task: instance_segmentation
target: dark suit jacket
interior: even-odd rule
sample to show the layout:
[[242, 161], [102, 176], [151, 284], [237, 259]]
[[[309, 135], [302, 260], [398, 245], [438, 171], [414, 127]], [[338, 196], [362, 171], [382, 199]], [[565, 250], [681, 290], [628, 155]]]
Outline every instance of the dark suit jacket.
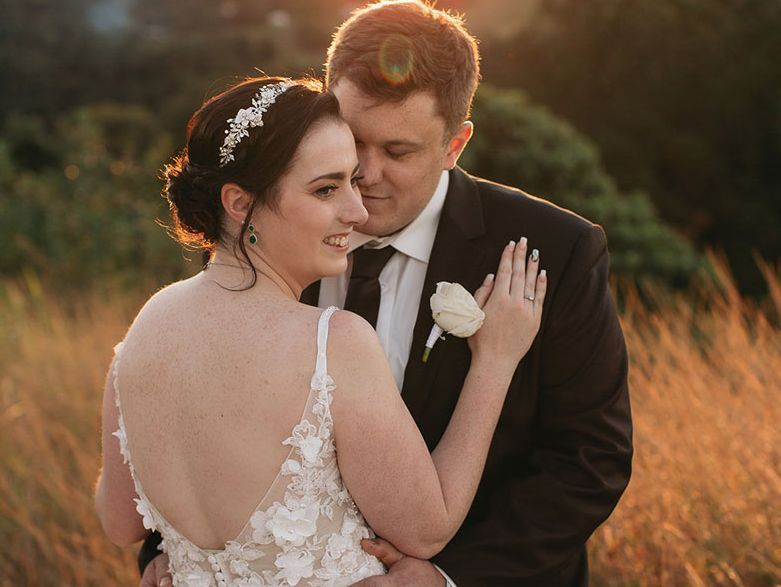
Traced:
[[[515, 373], [496, 431], [476, 498], [460, 531], [434, 560], [461, 587], [536, 586], [581, 586], [589, 584], [585, 544], [592, 532], [609, 516], [627, 484], [631, 472], [632, 432], [627, 380], [628, 361], [623, 336], [608, 286], [608, 252], [603, 229], [568, 211], [514, 189], [475, 178], [457, 168], [450, 173], [450, 183], [428, 267], [403, 386], [402, 395], [431, 450], [443, 434], [456, 403], [471, 361], [467, 341], [450, 336], [436, 344], [427, 363], [421, 361], [425, 341], [433, 324], [429, 303], [439, 281], [457, 282], [474, 292], [488, 272], [495, 272], [502, 249], [509, 240], [527, 236], [530, 248], [538, 248], [549, 279], [540, 333]], [[317, 304], [317, 287], [308, 289], [301, 301]]]

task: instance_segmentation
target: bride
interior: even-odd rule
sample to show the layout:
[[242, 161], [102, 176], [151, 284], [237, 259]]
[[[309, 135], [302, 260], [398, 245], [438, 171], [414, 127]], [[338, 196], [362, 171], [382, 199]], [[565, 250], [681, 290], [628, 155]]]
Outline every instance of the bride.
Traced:
[[[381, 562], [362, 551], [360, 541], [377, 533], [406, 554], [426, 559], [440, 551], [459, 528], [475, 495], [493, 433], [513, 373], [538, 331], [546, 283], [535, 258], [527, 263], [525, 246], [511, 243], [503, 251], [495, 279], [489, 274], [475, 296], [487, 315], [483, 326], [469, 341], [473, 361], [452, 419], [436, 449], [431, 454], [402, 400], [374, 330], [360, 316], [330, 308], [324, 311], [298, 303], [303, 288], [322, 277], [343, 273], [348, 267], [347, 246], [351, 231], [368, 218], [355, 183], [360, 172], [353, 137], [339, 113], [338, 101], [315, 82], [263, 77], [245, 80], [206, 102], [189, 120], [185, 150], [164, 170], [174, 235], [183, 244], [204, 247], [212, 253], [207, 267], [196, 276], [163, 288], [147, 302], [118, 346], [107, 380], [103, 405], [103, 467], [96, 493], [96, 509], [108, 537], [121, 546], [141, 540], [153, 529], [161, 533], [175, 585], [347, 585], [384, 572]], [[536, 295], [524, 297], [524, 287]]]

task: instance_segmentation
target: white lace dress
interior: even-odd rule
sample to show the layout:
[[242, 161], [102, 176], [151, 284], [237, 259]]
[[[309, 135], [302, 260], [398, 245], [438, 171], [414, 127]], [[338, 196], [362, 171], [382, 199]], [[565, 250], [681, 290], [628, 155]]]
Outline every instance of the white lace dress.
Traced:
[[222, 550], [201, 549], [177, 531], [160, 513], [146, 496], [136, 475], [129, 450], [117, 383], [117, 374], [120, 364], [122, 343], [117, 345], [112, 376], [119, 415], [119, 428], [115, 434], [120, 442], [120, 449], [132, 475], [138, 497], [135, 501], [146, 528], [159, 531], [163, 538], [161, 549], [168, 554], [174, 585], [198, 587], [279, 586], [347, 586], [364, 578], [386, 572], [379, 560], [361, 550], [360, 539], [374, 537], [342, 481], [337, 462], [330, 406], [335, 385], [327, 373], [326, 352], [329, 320], [336, 307], [323, 311], [318, 323], [317, 342], [318, 354], [310, 391], [302, 417], [283, 444], [292, 447], [276, 478], [238, 536], [227, 542]]

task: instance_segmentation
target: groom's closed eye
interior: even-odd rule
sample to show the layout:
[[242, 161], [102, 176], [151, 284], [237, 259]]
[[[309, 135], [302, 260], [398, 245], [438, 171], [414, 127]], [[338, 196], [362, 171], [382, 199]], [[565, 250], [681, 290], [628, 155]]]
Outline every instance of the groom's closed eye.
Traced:
[[407, 155], [416, 152], [411, 150], [399, 151], [386, 149], [386, 154], [392, 159], [400, 159]]
[[404, 140], [394, 140], [386, 142], [383, 146], [385, 152], [387, 156], [393, 159], [399, 159], [416, 152], [420, 149], [420, 145], [414, 141]]

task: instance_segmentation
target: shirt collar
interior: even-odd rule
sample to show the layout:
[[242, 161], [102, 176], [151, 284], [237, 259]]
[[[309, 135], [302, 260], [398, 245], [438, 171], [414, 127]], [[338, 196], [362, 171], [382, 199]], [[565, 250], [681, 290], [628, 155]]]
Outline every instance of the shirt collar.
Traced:
[[351, 252], [367, 243], [371, 242], [371, 248], [383, 248], [389, 245], [406, 255], [424, 263], [428, 263], [435, 238], [438, 225], [449, 185], [449, 173], [445, 170], [442, 174], [433, 195], [425, 207], [413, 221], [400, 231], [384, 237], [379, 237], [365, 234], [355, 230], [351, 236], [348, 252]]

